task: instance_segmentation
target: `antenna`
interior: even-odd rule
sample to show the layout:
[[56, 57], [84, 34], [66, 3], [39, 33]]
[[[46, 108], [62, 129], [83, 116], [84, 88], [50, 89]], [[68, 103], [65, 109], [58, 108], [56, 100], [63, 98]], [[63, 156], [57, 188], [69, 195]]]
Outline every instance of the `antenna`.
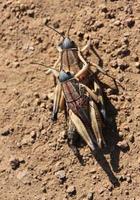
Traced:
[[48, 69], [56, 70], [58, 72], [60, 71], [54, 68], [50, 67], [47, 66], [47, 65], [40, 63], [34, 62], [29, 63], [32, 64], [43, 66], [47, 68]]
[[69, 37], [69, 33], [72, 26], [72, 24], [74, 20], [74, 16], [72, 16], [72, 19], [67, 31], [67, 37]]
[[64, 40], [65, 38], [62, 33], [61, 33], [54, 28], [48, 25], [46, 25], [46, 26], [54, 31], [63, 37]]

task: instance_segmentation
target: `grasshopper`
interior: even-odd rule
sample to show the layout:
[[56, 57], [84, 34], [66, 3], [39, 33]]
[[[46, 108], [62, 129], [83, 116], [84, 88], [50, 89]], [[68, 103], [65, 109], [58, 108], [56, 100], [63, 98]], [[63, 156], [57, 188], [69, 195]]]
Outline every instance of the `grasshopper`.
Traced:
[[[78, 78], [80, 82], [84, 83], [86, 85], [92, 89], [94, 89], [96, 94], [99, 96], [99, 106], [104, 120], [106, 120], [106, 111], [104, 103], [103, 94], [102, 90], [99, 84], [99, 82], [95, 77], [94, 73], [93, 72], [90, 68], [92, 66], [96, 67], [100, 72], [108, 76], [114, 80], [116, 79], [109, 75], [102, 69], [102, 68], [94, 63], [90, 63], [90, 67], [89, 65], [84, 58], [82, 54], [82, 53], [90, 47], [90, 39], [87, 43], [80, 51], [80, 49], [73, 40], [70, 39], [69, 34], [72, 24], [72, 20], [71, 22], [67, 32], [67, 36], [66, 37], [54, 28], [47, 25], [47, 27], [51, 29], [60, 35], [63, 39], [57, 47], [59, 54], [58, 58], [53, 67], [54, 68], [56, 68], [59, 64], [59, 71], [63, 70], [67, 72], [69, 71], [71, 74], [75, 75], [75, 78]], [[61, 100], [61, 86], [60, 84], [56, 85], [56, 80], [54, 75], [54, 82], [56, 86], [55, 90], [54, 105], [53, 103], [52, 119], [53, 121], [57, 119], [57, 115], [60, 107], [59, 104]], [[51, 70], [48, 70], [47, 74], [49, 74]], [[32, 63], [35, 64], [39, 64], [37, 63]]]
[[[74, 127], [76, 130], [85, 141], [93, 152], [97, 147], [102, 148], [102, 144], [106, 145], [102, 132], [102, 122], [100, 114], [97, 106], [96, 103], [98, 103], [98, 97], [93, 90], [92, 90], [85, 85], [79, 82], [70, 72], [66, 72], [62, 70], [60, 72], [53, 68], [50, 68], [50, 72], [51, 72], [55, 75], [58, 80], [58, 81], [61, 86], [61, 91], [62, 96], [61, 100], [60, 107], [64, 105], [62, 103], [65, 99], [68, 114], [69, 118], [69, 133], [73, 134]], [[71, 142], [71, 146], [73, 149], [73, 146]]]

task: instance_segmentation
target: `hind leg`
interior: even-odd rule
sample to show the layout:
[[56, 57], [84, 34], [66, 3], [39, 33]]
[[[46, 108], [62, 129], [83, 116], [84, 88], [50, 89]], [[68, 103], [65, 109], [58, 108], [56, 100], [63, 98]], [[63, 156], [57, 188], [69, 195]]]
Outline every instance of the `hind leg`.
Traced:
[[77, 147], [77, 143], [79, 138], [79, 136], [76, 131], [76, 129], [74, 125], [70, 119], [69, 123], [68, 134], [68, 144], [69, 146], [72, 150], [74, 154], [78, 159], [81, 164], [83, 165], [84, 163], [82, 156], [81, 156], [79, 151]]
[[68, 144], [70, 148], [71, 148], [75, 155], [77, 155], [78, 151], [77, 147], [76, 146], [76, 137], [77, 139], [76, 129], [72, 122], [71, 123], [71, 119], [69, 122], [68, 135]]

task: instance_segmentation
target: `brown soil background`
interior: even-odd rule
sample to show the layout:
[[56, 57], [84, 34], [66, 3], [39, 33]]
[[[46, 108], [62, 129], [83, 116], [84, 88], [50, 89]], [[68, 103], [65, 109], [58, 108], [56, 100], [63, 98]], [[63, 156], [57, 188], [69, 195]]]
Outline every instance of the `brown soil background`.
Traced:
[[[17, 1], [7, 0], [0, 0], [0, 98], [0, 189], [0, 200], [64, 200], [68, 199], [83, 200], [92, 199], [89, 194], [93, 193], [93, 199], [101, 200], [140, 200], [140, 160], [139, 156], [140, 146], [140, 67], [139, 59], [140, 51], [140, 4], [138, 0], [109, 0], [105, 1], [99, 0], [94, 1], [90, 0], [43, 0], [39, 1], [21, 0]], [[115, 120], [117, 128], [112, 134], [107, 134], [106, 137], [109, 145], [119, 133], [120, 140], [129, 145], [129, 150], [123, 151], [114, 145], [110, 153], [108, 153], [96, 160], [91, 154], [87, 146], [80, 147], [80, 151], [85, 163], [82, 167], [67, 144], [67, 140], [64, 138], [65, 122], [63, 116], [63, 112], [59, 114], [58, 122], [52, 125], [50, 118], [51, 114], [51, 101], [46, 99], [47, 95], [53, 91], [53, 80], [51, 76], [47, 76], [44, 72], [45, 68], [36, 66], [30, 64], [31, 61], [37, 61], [52, 67], [58, 56], [56, 45], [60, 39], [59, 35], [48, 29], [45, 25], [45, 21], [54, 26], [61, 31], [66, 31], [71, 20], [73, 14], [75, 17], [70, 34], [74, 41], [78, 44], [80, 48], [84, 46], [88, 38], [91, 38], [92, 45], [103, 61], [103, 67], [109, 71], [109, 73], [117, 77], [126, 88], [124, 91], [119, 87], [119, 93], [115, 93], [113, 81], [108, 78], [100, 75], [100, 80], [106, 84], [111, 86], [111, 89], [105, 88], [108, 97], [116, 112], [110, 111], [110, 116], [109, 120]], [[85, 53], [85, 57], [89, 60], [98, 63], [98, 59], [93, 52], [90, 51]], [[62, 185], [59, 180], [56, 174], [61, 172], [65, 172], [66, 179]], [[76, 187], [76, 193], [72, 197], [67, 193], [70, 186]], [[15, 159], [19, 162], [16, 170], [12, 170], [11, 159], [14, 163]], [[118, 180], [119, 184], [113, 185], [111, 182], [113, 176], [110, 170]]]

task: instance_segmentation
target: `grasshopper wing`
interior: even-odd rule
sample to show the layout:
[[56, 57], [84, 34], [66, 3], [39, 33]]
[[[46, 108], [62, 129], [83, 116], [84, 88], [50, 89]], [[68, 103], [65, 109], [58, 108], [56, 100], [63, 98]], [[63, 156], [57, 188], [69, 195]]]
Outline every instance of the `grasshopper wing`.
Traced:
[[78, 132], [88, 145], [91, 149], [93, 151], [95, 150], [95, 146], [97, 146], [96, 143], [97, 143], [95, 139], [94, 138], [92, 131], [90, 135], [89, 134], [89, 129], [88, 131], [81, 119], [71, 110], [69, 110], [69, 116], [72, 122], [76, 128]]

